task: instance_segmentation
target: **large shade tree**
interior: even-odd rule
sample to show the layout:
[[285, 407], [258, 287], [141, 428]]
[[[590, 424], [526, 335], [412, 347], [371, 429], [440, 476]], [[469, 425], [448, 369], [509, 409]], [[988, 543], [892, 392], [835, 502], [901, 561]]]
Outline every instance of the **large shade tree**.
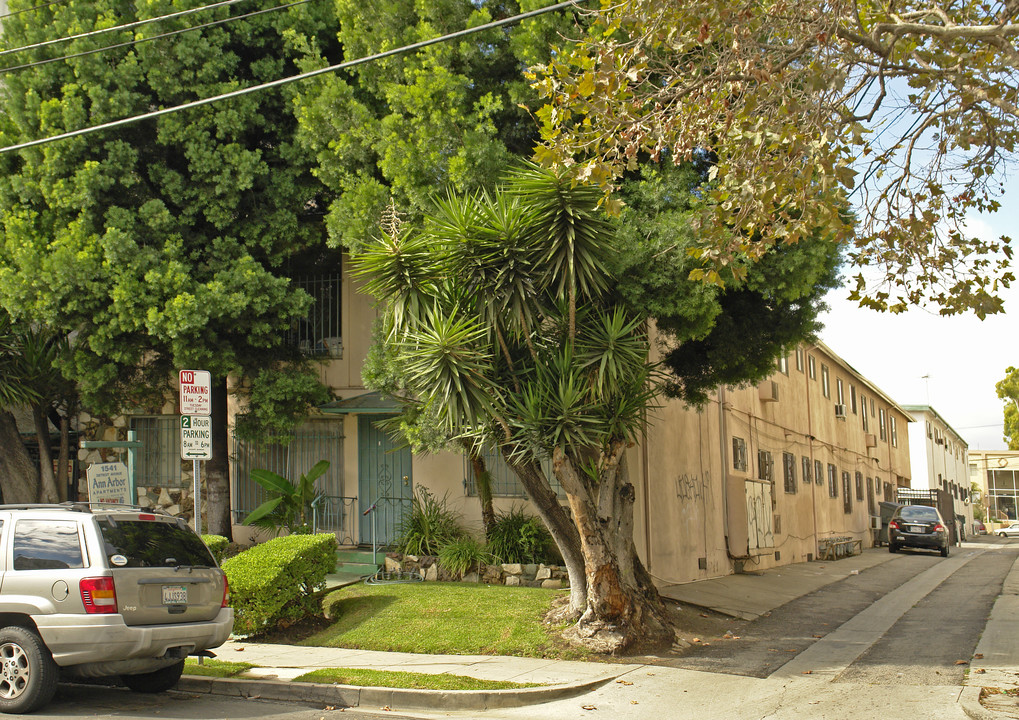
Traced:
[[[0, 164], [0, 301], [14, 318], [74, 334], [75, 352], [61, 369], [80, 386], [84, 403], [94, 414], [110, 414], [128, 408], [158, 410], [173, 393], [170, 384], [179, 368], [203, 368], [213, 374], [213, 460], [207, 463], [210, 531], [230, 536], [226, 394], [228, 375], [247, 378], [255, 387], [286, 383], [290, 397], [284, 411], [299, 414], [323, 393], [314, 376], [299, 373], [300, 363], [283, 343], [290, 325], [306, 313], [311, 298], [290, 283], [302, 254], [312, 257], [325, 242], [322, 223], [325, 189], [310, 173], [311, 158], [294, 140], [296, 125], [292, 89], [250, 95], [162, 118], [3, 155]], [[0, 91], [0, 143], [8, 145], [118, 119], [282, 77], [336, 49], [329, 3], [312, 3], [145, 42], [147, 38], [198, 23], [191, 15], [5, 56], [5, 63], [31, 66], [5, 73]], [[121, 0], [34, 5], [25, 0], [9, 3], [10, 11], [27, 10], [4, 17], [2, 47], [15, 48], [46, 39], [83, 33], [205, 5], [201, 0], [125, 2]], [[237, 10], [223, 7], [202, 13], [201, 21], [224, 20]], [[260, 424], [271, 427], [294, 421], [277, 413]]]
[[[971, 310], [980, 316], [1003, 310], [999, 292], [1012, 281], [1010, 238], [986, 242], [966, 231], [967, 213], [998, 209], [1002, 175], [1015, 153], [1019, 130], [1019, 5], [1008, 0], [932, 4], [921, 0], [817, 3], [810, 0], [736, 1], [606, 0], [593, 12], [591, 33], [578, 33], [532, 75], [545, 103], [537, 112], [543, 123], [542, 163], [572, 167], [576, 175], [610, 187], [646, 153], [684, 161], [707, 150], [718, 158], [699, 218], [704, 265], [694, 271], [709, 281], [723, 283], [746, 269], [740, 258], [760, 256], [769, 243], [794, 243], [824, 226], [852, 245], [849, 258], [858, 268], [853, 296], [868, 306], [900, 312], [910, 304], [932, 302], [947, 314]], [[853, 222], [838, 210], [848, 203], [856, 208]]]
[[[659, 199], [654, 210], [635, 202], [630, 223], [613, 223], [599, 207], [601, 191], [593, 185], [576, 185], [562, 175], [532, 167], [510, 174], [505, 187], [490, 193], [448, 195], [421, 224], [390, 223], [381, 240], [365, 246], [357, 261], [368, 290], [381, 301], [389, 372], [388, 384], [416, 413], [442, 425], [450, 438], [496, 447], [524, 485], [555, 538], [571, 576], [571, 600], [563, 615], [575, 621], [566, 634], [574, 641], [604, 652], [623, 652], [667, 644], [673, 637], [662, 602], [635, 550], [633, 534], [634, 487], [627, 472], [626, 449], [636, 442], [660, 393], [668, 388], [691, 400], [702, 400], [704, 389], [699, 383], [713, 371], [699, 366], [696, 376], [682, 374], [694, 364], [671, 356], [663, 368], [652, 362], [652, 319], [663, 326], [661, 336], [667, 347], [714, 346], [713, 328], [729, 328], [720, 318], [728, 292], [690, 280], [682, 261], [692, 235], [683, 223], [699, 173], [649, 169], [633, 195]], [[744, 381], [770, 374], [776, 352], [810, 332], [822, 290], [831, 284], [838, 253], [835, 242], [810, 239], [800, 245], [810, 262], [790, 251], [771, 251], [761, 265], [786, 278], [784, 286], [755, 268], [760, 284], [746, 283], [739, 292], [755, 293], [763, 311], [746, 308], [759, 322], [783, 303], [808, 307], [799, 322], [777, 327], [770, 337], [748, 336], [742, 346], [748, 358], [763, 353], [767, 368], [745, 359], [738, 380]], [[540, 466], [548, 459], [570, 506], [571, 519], [563, 523], [559, 502]], [[736, 360], [715, 373], [732, 372]]]

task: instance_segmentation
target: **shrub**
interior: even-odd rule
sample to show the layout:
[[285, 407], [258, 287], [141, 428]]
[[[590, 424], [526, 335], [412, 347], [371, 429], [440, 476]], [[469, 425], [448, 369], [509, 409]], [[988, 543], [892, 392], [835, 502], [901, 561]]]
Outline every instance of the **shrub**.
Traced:
[[217, 563], [222, 563], [229, 546], [230, 542], [226, 537], [218, 535], [202, 535], [201, 538], [211, 552]]
[[397, 529], [398, 537], [395, 549], [404, 554], [437, 556], [441, 547], [455, 540], [463, 538], [468, 534], [460, 524], [460, 515], [446, 506], [448, 494], [440, 500], [436, 498], [426, 489], [421, 487], [414, 496], [411, 514], [401, 521]]
[[252, 525], [272, 531], [278, 536], [285, 529], [291, 534], [310, 534], [312, 530], [310, 523], [312, 512], [312, 505], [321, 493], [314, 486], [316, 480], [328, 470], [330, 462], [326, 460], [319, 460], [307, 473], [300, 476], [296, 483], [292, 483], [286, 478], [274, 472], [264, 469], [255, 469], [251, 471], [251, 478], [264, 488], [270, 498], [250, 513], [243, 522], [244, 525]]
[[474, 568], [484, 563], [490, 563], [493, 559], [483, 544], [473, 537], [468, 535], [450, 542], [439, 548], [438, 561], [441, 567], [456, 579], [460, 579]]
[[526, 514], [523, 509], [514, 507], [508, 512], [498, 514], [495, 522], [488, 534], [488, 551], [502, 563], [534, 563], [557, 564], [561, 563], [557, 547], [547, 529], [539, 518]]
[[314, 593], [325, 586], [325, 576], [335, 569], [337, 540], [333, 534], [283, 536], [256, 546], [225, 561], [222, 566], [230, 585], [230, 603], [235, 612], [234, 633], [248, 635], [290, 625], [308, 616], [320, 613], [321, 598]]

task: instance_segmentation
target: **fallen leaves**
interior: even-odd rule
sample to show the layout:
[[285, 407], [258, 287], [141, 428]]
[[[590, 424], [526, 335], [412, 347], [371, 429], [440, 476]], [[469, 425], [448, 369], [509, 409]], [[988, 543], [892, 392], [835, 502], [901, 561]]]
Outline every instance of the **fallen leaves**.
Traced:
[[597, 708], [596, 706], [592, 705], [586, 705], [582, 706], [582, 709], [587, 710], [596, 710]]
[[622, 679], [619, 679], [615, 682], [622, 685], [629, 686], [633, 685], [633, 683]]
[[968, 661], [964, 660], [957, 660], [956, 662], [955, 660], [955, 665], [968, 665], [969, 663]]

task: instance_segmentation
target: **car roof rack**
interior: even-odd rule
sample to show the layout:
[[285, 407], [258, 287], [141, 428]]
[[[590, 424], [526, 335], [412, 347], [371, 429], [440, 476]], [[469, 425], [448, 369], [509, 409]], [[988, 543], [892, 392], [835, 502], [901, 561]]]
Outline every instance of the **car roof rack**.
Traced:
[[49, 510], [60, 509], [81, 512], [94, 512], [94, 510], [108, 510], [133, 511], [170, 516], [163, 508], [146, 508], [141, 506], [124, 503], [93, 502], [79, 501], [69, 501], [60, 503], [35, 503], [13, 504], [0, 504], [0, 510], [26, 510], [30, 509]]

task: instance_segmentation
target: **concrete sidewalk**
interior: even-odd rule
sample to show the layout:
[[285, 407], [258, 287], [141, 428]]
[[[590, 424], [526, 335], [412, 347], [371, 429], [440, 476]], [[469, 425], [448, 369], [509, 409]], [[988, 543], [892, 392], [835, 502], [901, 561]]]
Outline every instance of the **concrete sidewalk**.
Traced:
[[[808, 709], [820, 701], [805, 699], [825, 681], [828, 694], [844, 693], [850, 704], [867, 696], [870, 712], [887, 705], [886, 712], [866, 715], [802, 713], [801, 717], [901, 717], [998, 719], [1012, 717], [1007, 695], [996, 713], [979, 705], [980, 687], [1019, 688], [1019, 561], [1010, 572], [978, 646], [969, 687], [896, 688], [891, 697], [874, 687], [835, 687], [819, 675], [812, 678], [759, 679], [633, 664], [564, 661], [498, 656], [446, 656], [274, 645], [233, 640], [215, 651], [218, 660], [249, 663], [257, 666], [240, 678], [226, 680], [184, 676], [180, 688], [191, 692], [212, 692], [267, 699], [296, 700], [338, 707], [390, 708], [399, 712], [430, 711], [461, 718], [482, 710], [507, 709], [500, 717], [514, 717], [512, 708], [519, 708], [524, 717], [573, 717], [558, 707], [581, 708], [590, 697], [606, 704], [623, 690], [643, 689], [641, 694], [656, 698], [669, 718], [669, 698], [687, 708], [694, 695], [717, 699], [711, 713], [700, 707], [697, 718], [727, 717], [723, 708], [770, 697], [782, 708], [800, 697]], [[684, 603], [748, 619], [759, 617], [796, 598], [897, 557], [881, 549], [867, 549], [860, 555], [829, 562], [802, 563], [750, 574], [737, 575], [662, 588], [663, 595]], [[438, 674], [442, 673], [523, 683], [540, 683], [542, 687], [494, 691], [431, 691], [290, 683], [292, 679], [315, 668], [364, 668]], [[653, 708], [636, 697], [627, 703], [640, 706], [640, 718]], [[965, 543], [960, 550], [981, 552], [987, 544]], [[638, 710], [621, 705], [616, 711], [624, 715]], [[536, 704], [545, 704], [541, 713], [529, 713]]]

